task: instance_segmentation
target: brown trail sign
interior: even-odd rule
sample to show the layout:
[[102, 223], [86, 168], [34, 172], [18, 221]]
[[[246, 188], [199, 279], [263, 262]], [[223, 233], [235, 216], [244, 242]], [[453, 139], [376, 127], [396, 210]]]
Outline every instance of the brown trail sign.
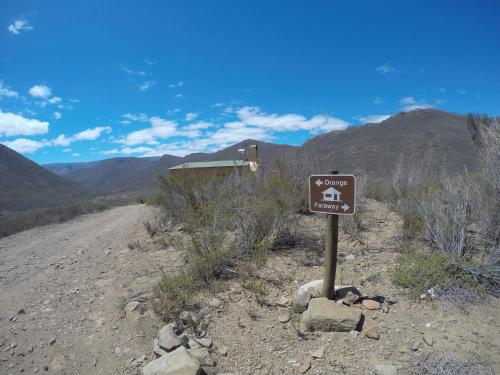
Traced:
[[327, 214], [325, 246], [325, 270], [323, 282], [323, 296], [329, 299], [335, 299], [335, 285], [338, 239], [338, 215], [353, 215], [355, 212], [355, 177], [352, 175], [338, 175], [335, 170], [329, 175], [313, 175], [309, 177], [309, 195], [310, 211]]
[[321, 213], [343, 215], [353, 215], [355, 212], [355, 177], [352, 175], [313, 175], [309, 177], [309, 193], [310, 211]]

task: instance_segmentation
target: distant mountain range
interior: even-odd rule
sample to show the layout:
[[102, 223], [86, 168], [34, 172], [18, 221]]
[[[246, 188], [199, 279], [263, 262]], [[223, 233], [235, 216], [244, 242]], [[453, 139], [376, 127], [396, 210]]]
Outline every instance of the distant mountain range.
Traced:
[[433, 109], [421, 109], [397, 114], [380, 123], [351, 127], [343, 131], [336, 131], [316, 136], [299, 147], [247, 140], [213, 153], [196, 153], [181, 157], [169, 155], [153, 158], [120, 157], [84, 163], [67, 163], [47, 164], [43, 168], [4, 146], [0, 146], [0, 211], [57, 205], [75, 201], [90, 196], [90, 191], [98, 191], [107, 193], [130, 192], [141, 194], [151, 192], [158, 188], [156, 176], [168, 173], [168, 168], [187, 162], [235, 159], [239, 157], [238, 149], [254, 144], [259, 145], [259, 157], [264, 164], [276, 157], [282, 157], [291, 160], [298, 157], [317, 161], [319, 172], [326, 172], [333, 169], [346, 173], [362, 173], [371, 176], [389, 177], [399, 158], [403, 157], [409, 160], [429, 160], [429, 168], [438, 173], [454, 173], [477, 168], [478, 160], [464, 116]]
[[153, 191], [157, 186], [157, 175], [168, 173], [168, 168], [185, 162], [223, 160], [238, 158], [237, 150], [256, 143], [259, 147], [259, 158], [265, 163], [276, 157], [304, 157], [318, 160], [321, 173], [334, 169], [343, 172], [365, 173], [370, 176], [387, 176], [391, 174], [395, 164], [400, 157], [416, 160], [426, 159], [430, 161], [435, 172], [453, 173], [463, 171], [465, 167], [471, 170], [477, 167], [477, 159], [470, 134], [467, 128], [465, 116], [433, 109], [420, 109], [407, 112], [401, 112], [379, 123], [350, 127], [345, 130], [331, 132], [314, 137], [299, 147], [249, 140], [244, 141], [214, 153], [197, 153], [181, 157], [166, 155], [160, 158], [113, 158], [95, 162], [85, 163], [50, 164], [44, 166], [51, 171], [91, 189], [110, 191]]
[[74, 182], [61, 177], [49, 171], [0, 143], [0, 216], [2, 212], [15, 211], [20, 211], [28, 209], [61, 205], [69, 204], [89, 198], [93, 195], [89, 190]]

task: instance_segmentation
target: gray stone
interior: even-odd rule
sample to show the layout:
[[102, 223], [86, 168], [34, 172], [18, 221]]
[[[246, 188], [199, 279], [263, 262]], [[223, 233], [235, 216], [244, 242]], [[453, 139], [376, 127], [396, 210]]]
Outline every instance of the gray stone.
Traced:
[[137, 309], [139, 308], [140, 302], [136, 301], [131, 301], [125, 306], [125, 310], [126, 314], [130, 314], [131, 313]]
[[308, 308], [301, 316], [300, 327], [302, 331], [331, 331], [348, 332], [356, 329], [357, 326], [361, 320], [362, 315], [360, 309], [353, 309], [342, 305], [338, 305], [333, 301], [322, 297], [320, 298], [316, 298], [310, 301]]
[[389, 364], [380, 364], [374, 366], [374, 371], [376, 375], [397, 375], [397, 367], [393, 365]]
[[425, 343], [430, 346], [432, 346], [434, 343], [434, 337], [428, 333], [426, 333], [423, 338]]
[[196, 338], [195, 341], [199, 343], [202, 346], [206, 348], [210, 348], [211, 347], [213, 342], [212, 339], [205, 337], [203, 338]]
[[188, 341], [186, 336], [177, 336], [173, 329], [170, 325], [165, 325], [160, 331], [158, 335], [158, 345], [163, 349], [169, 352], [181, 346], [186, 345]]
[[143, 375], [201, 375], [202, 371], [200, 368], [200, 363], [191, 355], [187, 349], [183, 347], [180, 347], [175, 350], [147, 364], [143, 369]]
[[215, 366], [216, 364], [212, 357], [211, 357], [209, 352], [207, 348], [197, 348], [195, 349], [189, 349], [188, 351], [192, 357], [196, 359], [199, 362], [201, 366]]
[[168, 352], [160, 347], [158, 343], [158, 339], [156, 337], [153, 341], [153, 350], [154, 354], [158, 357], [162, 356], [168, 353]]
[[200, 348], [203, 346], [201, 345], [197, 342], [197, 341], [193, 339], [189, 339], [188, 342], [188, 344], [189, 348], [194, 349]]
[[311, 354], [311, 357], [315, 359], [320, 359], [324, 358], [325, 352], [325, 351], [324, 347], [321, 347], [315, 351]]
[[347, 291], [346, 295], [342, 300], [343, 303], [349, 306], [358, 301], [359, 297], [359, 296], [355, 294], [351, 291]]

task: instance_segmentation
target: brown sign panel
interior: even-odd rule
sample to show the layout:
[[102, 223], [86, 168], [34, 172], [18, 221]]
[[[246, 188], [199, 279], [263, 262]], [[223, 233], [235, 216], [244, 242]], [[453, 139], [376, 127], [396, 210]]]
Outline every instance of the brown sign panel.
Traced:
[[309, 193], [310, 211], [320, 213], [344, 215], [351, 215], [355, 213], [355, 176], [351, 175], [313, 175], [309, 177]]

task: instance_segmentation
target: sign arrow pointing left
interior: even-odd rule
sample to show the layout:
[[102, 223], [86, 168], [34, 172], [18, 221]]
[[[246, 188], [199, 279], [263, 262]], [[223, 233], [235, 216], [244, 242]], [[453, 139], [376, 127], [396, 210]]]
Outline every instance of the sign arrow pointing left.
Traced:
[[315, 181], [315, 183], [318, 187], [322, 187], [321, 186], [323, 183], [321, 179], [319, 179]]

